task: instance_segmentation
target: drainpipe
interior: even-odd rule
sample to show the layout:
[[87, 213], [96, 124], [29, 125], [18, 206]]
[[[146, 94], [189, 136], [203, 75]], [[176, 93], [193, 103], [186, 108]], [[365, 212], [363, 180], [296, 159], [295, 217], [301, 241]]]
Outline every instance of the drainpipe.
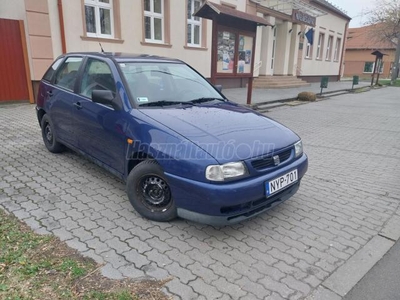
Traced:
[[345, 48], [347, 41], [347, 34], [349, 23], [350, 22], [346, 22], [344, 34], [342, 49], [342, 53], [340, 61], [340, 65], [338, 77], [338, 81], [340, 81], [342, 72], [343, 65], [343, 61], [345, 54]]
[[59, 18], [60, 32], [62, 49], [62, 53], [64, 54], [68, 51], [66, 51], [66, 46], [65, 31], [63, 13], [62, 0], [58, 0], [58, 10]]

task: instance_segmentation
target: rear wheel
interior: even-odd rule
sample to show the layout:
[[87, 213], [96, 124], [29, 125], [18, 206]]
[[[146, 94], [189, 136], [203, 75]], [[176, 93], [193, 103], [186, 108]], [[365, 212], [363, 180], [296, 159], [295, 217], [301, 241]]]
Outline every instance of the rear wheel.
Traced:
[[53, 124], [51, 120], [46, 113], [42, 118], [41, 123], [41, 127], [43, 140], [46, 147], [50, 152], [55, 153], [59, 153], [63, 151], [64, 150], [64, 146], [56, 140], [56, 132], [55, 132]]
[[177, 218], [177, 212], [170, 188], [160, 165], [155, 160], [145, 160], [133, 168], [128, 177], [127, 184], [127, 191], [130, 202], [137, 212], [149, 219], [162, 222], [171, 220]]

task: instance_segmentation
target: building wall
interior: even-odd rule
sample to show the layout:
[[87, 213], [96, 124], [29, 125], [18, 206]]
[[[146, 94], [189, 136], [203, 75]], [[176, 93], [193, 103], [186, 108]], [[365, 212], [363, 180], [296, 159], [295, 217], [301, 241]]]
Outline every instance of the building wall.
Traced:
[[50, 22], [48, 6], [48, 0], [25, 0], [25, 6], [28, 30], [27, 30], [29, 45], [30, 43], [30, 54], [32, 65], [31, 73], [32, 75], [32, 80], [40, 80], [47, 69], [53, 60], [52, 37], [50, 26]]
[[[141, 53], [177, 58], [183, 60], [191, 65], [205, 76], [210, 78], [211, 62], [211, 47], [212, 25], [211, 21], [205, 20], [206, 26], [202, 28], [206, 30], [204, 47], [196, 49], [186, 47], [186, 6], [183, 0], [169, 0], [169, 17], [170, 39], [168, 44], [162, 45], [144, 43], [143, 32], [143, 12], [142, 1], [119, 0], [119, 12], [120, 20], [115, 20], [119, 25], [121, 29], [120, 37], [115, 39], [89, 38], [85, 37], [83, 1], [79, 0], [68, 0], [68, 6], [65, 0], [64, 0], [63, 11], [67, 52], [86, 51], [100, 51], [99, 41], [106, 52], [118, 52]], [[56, 7], [53, 7], [52, 20], [52, 24], [56, 24], [58, 19]], [[238, 4], [238, 1], [231, 0], [226, 2], [233, 4]], [[58, 52], [57, 54], [61, 54], [60, 47], [54, 47]]]
[[[116, 34], [114, 38], [110, 39], [87, 37], [86, 33], [84, 11], [84, 0], [15, 0], [0, 2], [0, 17], [20, 19], [24, 20], [31, 68], [32, 80], [39, 80], [47, 68], [55, 58], [62, 53], [62, 38], [60, 28], [59, 7], [58, 3], [62, 2], [66, 47], [66, 52], [91, 51], [100, 52], [99, 41], [106, 52], [119, 52], [142, 53], [178, 58], [190, 64], [206, 77], [211, 77], [212, 21], [203, 19], [203, 45], [199, 48], [186, 47], [186, 12], [187, 4], [186, 0], [165, 0], [169, 9], [165, 10], [166, 25], [168, 38], [165, 45], [153, 44], [144, 42], [143, 9], [141, 0], [113, 0], [115, 7], [114, 13]], [[272, 16], [265, 15], [266, 19], [277, 28], [275, 67], [272, 71], [270, 66], [271, 62], [273, 33], [271, 27], [259, 26], [257, 32], [254, 75], [294, 75], [298, 74], [305, 76], [339, 75], [340, 61], [315, 60], [316, 52], [314, 48], [312, 59], [305, 59], [306, 39], [303, 45], [303, 51], [299, 50], [299, 43], [302, 37], [296, 33], [301, 30], [300, 26]], [[314, 47], [318, 41], [318, 32], [325, 31], [324, 49], [330, 34], [334, 35], [333, 48], [337, 37], [341, 37], [343, 45], [346, 20], [333, 14], [329, 14], [317, 18]], [[227, 5], [248, 13], [264, 16], [257, 11], [256, 5], [248, 0], [211, 0], [215, 3]]]
[[[303, 35], [312, 27], [293, 23], [290, 16], [281, 16], [277, 12], [273, 17], [266, 14], [274, 12], [262, 10], [264, 9], [249, 0], [248, 0], [247, 11], [257, 10], [259, 17], [261, 11], [265, 12], [264, 18], [274, 26], [277, 32], [276, 37], [274, 67], [271, 69], [273, 48], [274, 29], [270, 27], [259, 27], [257, 31], [257, 43], [255, 59], [255, 65], [261, 64], [260, 68], [254, 72], [254, 76], [263, 75], [298, 75], [309, 81], [319, 81], [321, 76], [328, 76], [337, 80], [339, 76], [343, 46], [345, 39], [346, 24], [348, 20], [334, 13], [330, 13], [317, 17], [314, 35], [314, 44], [311, 56], [306, 58], [306, 50], [308, 39]], [[320, 33], [325, 33], [321, 59], [316, 59], [318, 39]], [[331, 35], [333, 38], [331, 47], [331, 52], [330, 59], [326, 60], [325, 58], [328, 40]], [[270, 0], [265, 5], [279, 4], [281, 8], [286, 5], [290, 12], [291, 3], [277, 3], [280, 1]], [[334, 53], [336, 42], [339, 37], [341, 41], [337, 60], [334, 59]]]
[[[300, 71], [300, 76], [319, 76], [323, 75], [328, 76], [336, 76], [339, 74], [340, 66], [340, 60], [342, 52], [345, 34], [345, 30], [347, 21], [342, 18], [331, 14], [325, 15], [317, 18], [314, 36], [314, 40], [311, 58], [305, 58], [306, 54], [307, 38], [304, 38], [303, 43], [302, 59]], [[320, 32], [325, 34], [323, 44], [322, 58], [318, 59], [316, 58], [317, 54], [317, 47]], [[329, 36], [333, 36], [333, 42], [331, 46], [332, 51], [331, 55], [331, 59], [327, 61], [325, 57], [327, 46]], [[339, 58], [336, 62], [334, 59], [334, 52], [337, 38], [341, 39]]]
[[[347, 49], [346, 52], [344, 72], [344, 77], [350, 77], [356, 75], [361, 76], [359, 77], [367, 79], [371, 78], [371, 73], [365, 73], [364, 70], [365, 62], [375, 62], [375, 56], [371, 55], [374, 50], [367, 50], [357, 49], [353, 50], [351, 49]], [[395, 50], [382, 50], [381, 52], [388, 54], [383, 57], [384, 66], [383, 64], [383, 71], [380, 75], [381, 78], [390, 78], [390, 67], [392, 62], [394, 62], [395, 56]]]
[[52, 39], [50, 28], [48, 5], [48, 0], [15, 0], [11, 1], [1, 1], [0, 8], [0, 18], [20, 20], [24, 20], [25, 33], [26, 37], [29, 62], [31, 77], [33, 81], [41, 79], [45, 71], [53, 60]]

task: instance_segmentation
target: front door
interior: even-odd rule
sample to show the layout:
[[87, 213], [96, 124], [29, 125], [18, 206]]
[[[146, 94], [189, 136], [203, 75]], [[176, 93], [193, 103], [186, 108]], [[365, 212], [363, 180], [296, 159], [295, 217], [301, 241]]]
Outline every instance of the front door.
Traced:
[[81, 81], [76, 98], [74, 112], [73, 110], [74, 127], [78, 134], [78, 148], [101, 162], [121, 174], [124, 172], [125, 158], [125, 154], [127, 145], [125, 133], [126, 124], [125, 119], [125, 110], [116, 110], [113, 108], [102, 104], [93, 102], [91, 98], [93, 90], [111, 90], [116, 96], [116, 87], [114, 78], [111, 70], [107, 62], [93, 58], [88, 58], [83, 72]]

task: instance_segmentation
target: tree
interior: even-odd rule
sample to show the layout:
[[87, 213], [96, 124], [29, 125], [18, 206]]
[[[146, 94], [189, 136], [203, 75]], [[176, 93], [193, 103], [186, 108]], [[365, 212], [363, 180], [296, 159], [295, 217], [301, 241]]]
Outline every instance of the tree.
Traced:
[[374, 25], [372, 34], [381, 41], [392, 42], [396, 47], [396, 52], [394, 64], [392, 71], [391, 82], [392, 84], [397, 79], [399, 71], [400, 47], [400, 0], [377, 0], [375, 8], [367, 13], [368, 19], [367, 24]]

